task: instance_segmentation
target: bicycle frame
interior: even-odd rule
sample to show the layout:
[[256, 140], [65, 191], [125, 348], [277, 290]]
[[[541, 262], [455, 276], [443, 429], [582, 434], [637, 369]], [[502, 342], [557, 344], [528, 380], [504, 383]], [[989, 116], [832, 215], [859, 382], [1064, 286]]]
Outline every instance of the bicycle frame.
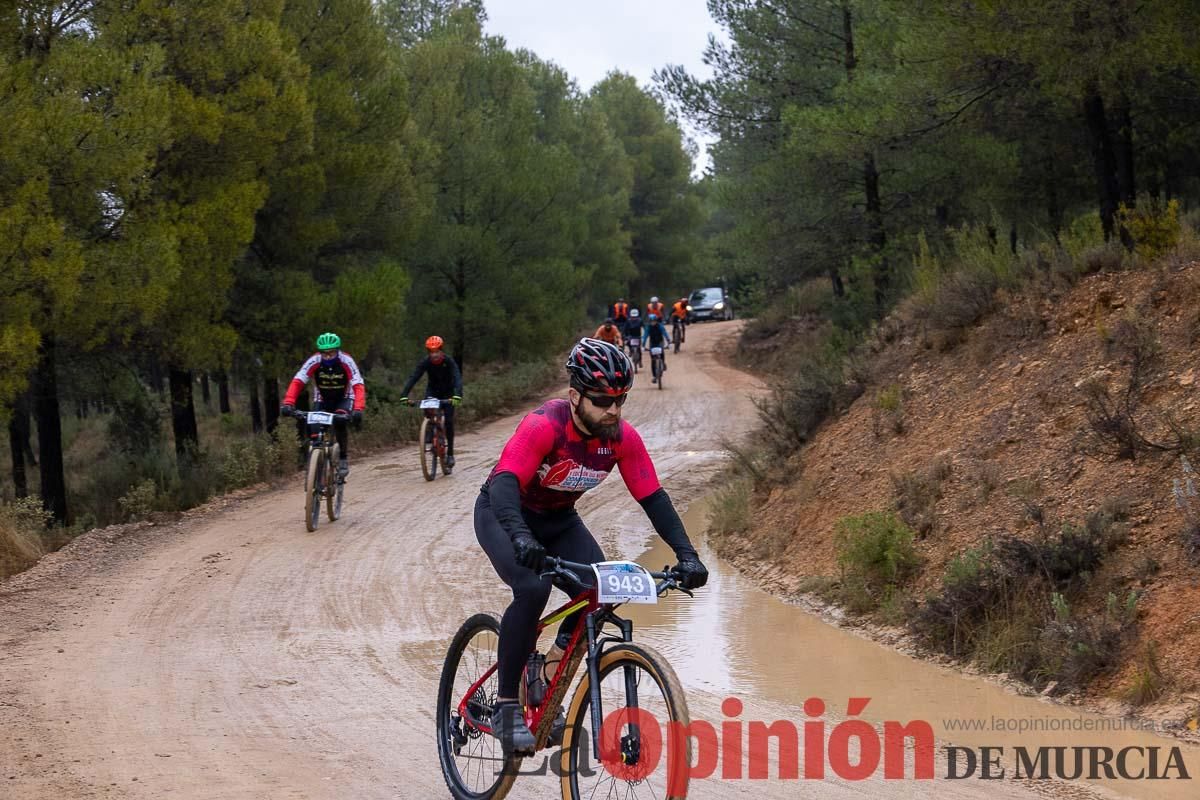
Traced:
[[[545, 698], [539, 707], [525, 709], [526, 723], [531, 731], [537, 731], [546, 713], [556, 713], [557, 701], [553, 703], [560, 681], [571, 679], [564, 674], [575, 659], [575, 653], [586, 635], [586, 667], [589, 677], [593, 757], [600, 762], [601, 724], [604, 718], [600, 693], [599, 665], [607, 643], [627, 643], [633, 641], [633, 623], [615, 614], [618, 604], [602, 604], [598, 602], [595, 587], [589, 587], [541, 619], [537, 625], [538, 637], [548, 627], [577, 612], [583, 612], [554, 674], [546, 688]], [[498, 662], [491, 665], [478, 680], [467, 689], [457, 707], [460, 717], [487, 734], [493, 733], [489, 722], [480, 720], [470, 711], [469, 704], [474, 695], [498, 669]], [[633, 676], [626, 671], [626, 707], [637, 708], [637, 694]], [[621, 638], [603, 635], [602, 630], [607, 623], [620, 628]], [[629, 723], [634, 736], [639, 735], [636, 725]], [[660, 595], [665, 584], [660, 584], [659, 591]]]

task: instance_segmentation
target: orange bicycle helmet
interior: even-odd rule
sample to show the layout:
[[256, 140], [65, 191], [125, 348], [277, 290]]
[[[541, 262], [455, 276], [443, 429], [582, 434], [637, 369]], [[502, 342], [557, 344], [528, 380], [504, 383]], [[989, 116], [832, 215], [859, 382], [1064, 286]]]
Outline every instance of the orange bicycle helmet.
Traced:
[[439, 336], [433, 335], [426, 339], [425, 344], [426, 350], [433, 351], [439, 350], [443, 347], [444, 343], [443, 339]]

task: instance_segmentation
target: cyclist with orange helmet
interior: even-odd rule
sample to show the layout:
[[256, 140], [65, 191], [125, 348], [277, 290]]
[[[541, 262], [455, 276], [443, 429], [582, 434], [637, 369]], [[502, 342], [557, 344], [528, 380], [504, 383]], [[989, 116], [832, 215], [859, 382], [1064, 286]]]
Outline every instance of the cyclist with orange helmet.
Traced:
[[409, 394], [423, 375], [428, 375], [425, 397], [451, 401], [451, 405], [444, 409], [444, 421], [447, 443], [446, 466], [451, 468], [455, 465], [454, 450], [454, 429], [455, 410], [462, 400], [462, 384], [461, 373], [457, 364], [443, 349], [444, 341], [440, 336], [432, 335], [424, 342], [428, 354], [416, 367], [407, 380], [402, 390], [401, 404], [410, 405]]

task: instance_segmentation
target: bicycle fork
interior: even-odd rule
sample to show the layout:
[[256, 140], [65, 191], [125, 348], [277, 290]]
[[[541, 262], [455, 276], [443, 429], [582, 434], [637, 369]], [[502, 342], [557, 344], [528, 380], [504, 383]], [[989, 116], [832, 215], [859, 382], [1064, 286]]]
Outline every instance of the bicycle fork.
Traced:
[[[597, 629], [596, 618], [590, 614], [586, 619], [586, 628], [588, 639], [588, 668], [590, 704], [592, 709], [592, 742], [593, 756], [597, 763], [601, 763], [601, 726], [604, 718], [601, 699], [599, 665], [602, 652], [597, 641]], [[636, 764], [640, 758], [640, 728], [636, 721], [638, 702], [635, 669], [624, 665], [625, 707], [632, 710], [632, 716], [627, 722], [629, 733], [621, 738], [620, 747], [621, 759], [624, 764]], [[616, 618], [610, 620], [622, 630], [622, 642], [632, 642], [632, 623], [628, 620]]]

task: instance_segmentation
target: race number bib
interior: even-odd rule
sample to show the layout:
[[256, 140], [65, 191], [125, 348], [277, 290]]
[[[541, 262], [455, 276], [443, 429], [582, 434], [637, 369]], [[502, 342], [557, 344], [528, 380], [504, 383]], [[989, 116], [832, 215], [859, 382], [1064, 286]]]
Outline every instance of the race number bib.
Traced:
[[420, 402], [419, 407], [422, 409], [439, 409], [441, 402], [438, 398], [425, 398]]
[[334, 417], [333, 413], [320, 411], [310, 411], [307, 415], [307, 422], [311, 424], [332, 425]]
[[651, 355], [662, 355], [663, 351], [663, 347], [651, 347]]
[[655, 582], [648, 570], [633, 562], [623, 561], [611, 561], [593, 564], [593, 569], [597, 579], [598, 603], [632, 603], [657, 604], [658, 596]]

